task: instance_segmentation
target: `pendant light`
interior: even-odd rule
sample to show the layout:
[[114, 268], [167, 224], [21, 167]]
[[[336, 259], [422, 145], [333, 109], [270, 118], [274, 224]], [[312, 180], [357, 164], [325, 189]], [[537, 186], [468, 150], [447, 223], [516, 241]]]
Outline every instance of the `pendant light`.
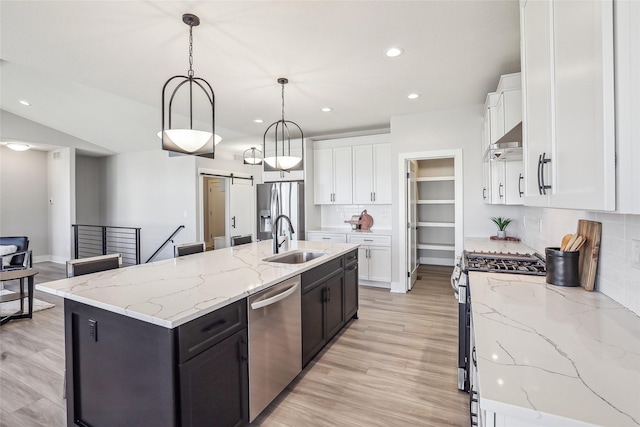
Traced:
[[244, 151], [243, 156], [243, 163], [245, 164], [258, 165], [262, 164], [263, 158], [263, 153], [255, 147], [252, 147]]
[[[215, 147], [222, 139], [214, 133], [215, 113], [214, 114], [215, 96], [210, 84], [202, 78], [194, 76], [193, 65], [193, 37], [192, 33], [193, 27], [200, 24], [199, 18], [192, 14], [183, 14], [182, 21], [189, 26], [189, 69], [187, 75], [175, 75], [165, 82], [162, 92], [162, 130], [160, 135], [162, 139], [162, 148], [165, 150], [178, 152], [186, 154], [203, 155], [213, 158]], [[188, 104], [189, 114], [187, 126], [177, 127], [172, 122], [172, 109], [179, 90], [184, 87], [188, 92]], [[194, 97], [198, 93], [200, 103], [210, 109], [211, 121], [211, 128], [204, 130], [193, 129], [194, 113]]]
[[[282, 86], [281, 92], [282, 102], [282, 116], [281, 120], [275, 122], [270, 125], [265, 132], [263, 138], [263, 144], [264, 162], [269, 166], [277, 170], [287, 171], [295, 167], [301, 162], [303, 153], [303, 133], [300, 127], [294, 122], [285, 120], [284, 113], [284, 85], [288, 83], [288, 78], [280, 78], [276, 81]], [[300, 152], [300, 157], [291, 154], [292, 135], [294, 141], [294, 145], [299, 146]], [[272, 141], [267, 142], [267, 135], [273, 128], [273, 136]], [[268, 151], [267, 147], [268, 143], [271, 149]], [[295, 142], [299, 137], [299, 142]]]

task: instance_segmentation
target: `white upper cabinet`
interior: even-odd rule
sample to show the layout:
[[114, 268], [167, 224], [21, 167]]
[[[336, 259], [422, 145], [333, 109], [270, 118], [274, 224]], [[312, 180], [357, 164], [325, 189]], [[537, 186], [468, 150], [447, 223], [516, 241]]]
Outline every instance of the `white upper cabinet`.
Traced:
[[391, 204], [391, 147], [389, 133], [319, 141], [314, 141], [314, 204]]
[[615, 146], [613, 66], [613, 9], [612, 0], [571, 2], [561, 1], [525, 1], [521, 1], [521, 52], [523, 83], [523, 121], [525, 193], [525, 204], [530, 205], [593, 210], [615, 210]]
[[617, 158], [617, 212], [631, 214], [640, 214], [640, 167], [640, 109], [640, 42], [640, 1], [618, 1], [614, 10], [615, 34], [616, 46], [615, 44], [616, 118]]
[[353, 204], [391, 204], [391, 143], [384, 143], [382, 144], [360, 145], [353, 146]]
[[350, 204], [352, 201], [352, 151], [351, 147], [336, 147], [334, 148], [316, 148], [314, 154], [314, 204]]

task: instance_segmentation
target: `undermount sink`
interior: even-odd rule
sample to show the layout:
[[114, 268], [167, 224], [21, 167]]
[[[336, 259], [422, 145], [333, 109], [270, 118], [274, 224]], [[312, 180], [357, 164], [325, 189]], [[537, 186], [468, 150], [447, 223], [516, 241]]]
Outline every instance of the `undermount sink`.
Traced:
[[313, 260], [326, 254], [323, 252], [318, 252], [299, 250], [295, 250], [280, 254], [279, 254], [263, 259], [263, 261], [270, 262], [282, 263], [287, 264], [299, 264], [304, 263]]

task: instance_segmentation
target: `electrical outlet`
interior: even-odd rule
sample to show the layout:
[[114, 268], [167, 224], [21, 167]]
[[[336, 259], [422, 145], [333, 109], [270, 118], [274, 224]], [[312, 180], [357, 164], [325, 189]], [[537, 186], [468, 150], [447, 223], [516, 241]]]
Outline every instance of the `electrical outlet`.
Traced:
[[539, 219], [538, 222], [538, 232], [542, 232], [542, 219]]
[[633, 265], [640, 268], [640, 240], [635, 239], [631, 239], [631, 261]]

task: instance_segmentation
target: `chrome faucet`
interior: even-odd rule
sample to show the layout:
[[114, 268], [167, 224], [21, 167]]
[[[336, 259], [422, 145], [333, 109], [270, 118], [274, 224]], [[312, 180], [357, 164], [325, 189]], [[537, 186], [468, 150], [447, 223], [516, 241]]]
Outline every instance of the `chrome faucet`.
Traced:
[[283, 214], [281, 214], [275, 218], [272, 224], [273, 248], [273, 253], [275, 254], [279, 253], [279, 249], [286, 240], [286, 236], [282, 243], [278, 242], [278, 224], [280, 219], [286, 219], [289, 225], [289, 239], [291, 239], [293, 234], [295, 233], [291, 221], [289, 217]]

